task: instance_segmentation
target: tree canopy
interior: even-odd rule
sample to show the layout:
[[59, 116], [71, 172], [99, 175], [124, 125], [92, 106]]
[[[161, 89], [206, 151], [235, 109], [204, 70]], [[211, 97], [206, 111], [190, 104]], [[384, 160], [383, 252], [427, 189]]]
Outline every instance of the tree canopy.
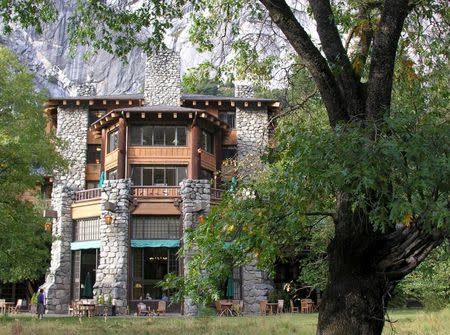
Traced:
[[35, 279], [45, 273], [49, 257], [49, 244], [51, 240], [51, 234], [44, 231], [44, 219], [39, 207], [38, 198], [33, 204], [25, 194], [29, 193], [33, 194], [34, 190], [42, 184], [46, 175], [50, 175], [52, 170], [58, 166], [62, 166], [62, 161], [55, 149], [56, 139], [51, 133], [46, 134], [46, 119], [43, 112], [43, 104], [46, 96], [41, 92], [36, 92], [33, 83], [33, 77], [11, 52], [4, 47], [0, 47], [0, 227], [0, 282], [13, 282], [22, 280]]

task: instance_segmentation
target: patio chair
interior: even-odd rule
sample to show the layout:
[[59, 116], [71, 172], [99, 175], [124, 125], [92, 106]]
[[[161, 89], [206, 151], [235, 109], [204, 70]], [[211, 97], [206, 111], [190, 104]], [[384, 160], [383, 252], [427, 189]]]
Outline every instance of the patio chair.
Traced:
[[314, 306], [312, 299], [301, 299], [301, 313], [312, 313], [313, 311], [313, 304]]
[[144, 316], [148, 314], [147, 306], [145, 304], [141, 303], [140, 302], [137, 306], [137, 315], [140, 316]]
[[4, 299], [0, 299], [0, 314], [6, 314], [6, 300]]
[[222, 316], [225, 311], [225, 306], [223, 306], [221, 302], [223, 301], [219, 300], [215, 302], [215, 304], [216, 312], [217, 316]]
[[268, 304], [267, 306], [268, 301], [267, 300], [264, 300], [260, 301], [260, 314], [264, 316], [266, 316], [269, 312], [270, 314], [270, 310]]
[[284, 301], [285, 300], [281, 299], [277, 301], [278, 305], [277, 306], [277, 314], [282, 313], [284, 313]]
[[18, 314], [20, 311], [20, 309], [22, 305], [22, 299], [18, 299], [16, 305], [11, 307], [9, 307], [9, 309], [8, 313], [13, 314]]
[[233, 312], [237, 315], [235, 316], [243, 316], [243, 306], [244, 308], [243, 300], [232, 300], [233, 305], [232, 308]]
[[160, 300], [162, 301], [158, 301], [158, 306], [156, 312], [157, 315], [164, 314], [166, 311], [166, 301]]
[[290, 312], [293, 313], [299, 313], [300, 311], [299, 312], [299, 307], [294, 306], [293, 300], [290, 300]]

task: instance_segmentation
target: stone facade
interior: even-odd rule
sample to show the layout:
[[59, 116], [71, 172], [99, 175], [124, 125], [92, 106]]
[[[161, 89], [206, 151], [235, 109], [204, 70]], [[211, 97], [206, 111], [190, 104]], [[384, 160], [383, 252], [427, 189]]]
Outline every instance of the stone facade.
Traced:
[[[261, 163], [259, 158], [268, 142], [268, 113], [267, 108], [242, 108], [236, 107], [236, 114], [237, 144], [239, 172], [241, 176], [251, 175], [256, 171]], [[256, 259], [249, 264], [242, 267], [242, 294], [244, 302], [244, 313], [249, 314], [255, 314], [259, 312], [259, 302], [266, 299], [269, 291], [273, 289], [273, 281], [268, 278], [264, 271], [259, 270], [256, 266]], [[254, 94], [253, 86], [248, 82], [243, 81], [239, 82], [235, 82], [235, 96], [241, 98], [252, 98]]]
[[[100, 262], [96, 274], [96, 282], [94, 286], [94, 295], [102, 294], [106, 296], [110, 295], [115, 306], [117, 314], [125, 314], [127, 303], [128, 269], [129, 231], [129, 206], [132, 201], [131, 188], [131, 182], [128, 178], [118, 180], [106, 180], [102, 188], [101, 201], [100, 238], [101, 242], [100, 255]], [[115, 210], [111, 213], [105, 208], [108, 202], [115, 204]], [[109, 226], [105, 222], [105, 215], [108, 214], [113, 217], [113, 221]]]
[[180, 63], [181, 62], [179, 53], [172, 51], [166, 50], [158, 53], [148, 58], [145, 70], [145, 83], [144, 90], [145, 104], [151, 106], [156, 105], [180, 106], [181, 90]]
[[46, 291], [47, 301], [47, 308], [50, 313], [64, 313], [68, 309], [71, 278], [71, 251], [70, 246], [72, 239], [72, 229], [71, 206], [73, 200], [74, 192], [84, 188], [85, 180], [86, 151], [88, 120], [88, 110], [84, 108], [58, 108], [57, 121], [57, 136], [64, 142], [60, 153], [67, 160], [69, 165], [67, 170], [61, 172], [55, 171], [52, 198], [52, 207], [58, 214], [58, 218], [53, 221], [52, 233], [55, 238], [51, 250], [51, 264], [46, 277], [46, 281], [43, 287]]
[[[195, 227], [197, 224], [199, 215], [206, 215], [210, 209], [210, 185], [208, 180], [194, 180], [186, 179], [181, 182], [181, 190], [180, 190], [182, 202], [182, 218], [183, 232], [189, 228]], [[189, 297], [185, 297], [183, 307], [184, 315], [189, 316], [195, 316], [198, 312], [198, 306], [194, 304]], [[196, 250], [189, 250], [185, 249], [183, 254], [185, 254], [183, 263], [184, 273], [188, 272], [188, 266], [189, 260], [195, 251]]]

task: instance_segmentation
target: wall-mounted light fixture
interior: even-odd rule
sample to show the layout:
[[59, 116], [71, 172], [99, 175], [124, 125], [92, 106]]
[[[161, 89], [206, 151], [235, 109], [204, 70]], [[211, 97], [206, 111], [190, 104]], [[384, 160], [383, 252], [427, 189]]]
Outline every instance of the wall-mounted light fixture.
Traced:
[[104, 217], [105, 224], [107, 225], [111, 225], [113, 221], [113, 216], [109, 214], [106, 214]]

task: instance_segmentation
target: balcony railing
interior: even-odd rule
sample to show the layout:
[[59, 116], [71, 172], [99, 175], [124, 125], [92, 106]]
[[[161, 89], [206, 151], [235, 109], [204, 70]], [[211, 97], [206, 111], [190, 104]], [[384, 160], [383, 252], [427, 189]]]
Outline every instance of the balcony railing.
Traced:
[[175, 198], [180, 197], [180, 186], [133, 186], [132, 189], [132, 193], [134, 197], [143, 198]]
[[101, 189], [99, 188], [93, 188], [95, 189], [91, 189], [79, 191], [78, 190], [75, 194], [75, 201], [85, 201], [100, 198], [101, 196]]
[[221, 195], [223, 191], [224, 190], [220, 189], [211, 188], [211, 196], [210, 194], [211, 199], [211, 203], [218, 203], [220, 201], [221, 197]]

